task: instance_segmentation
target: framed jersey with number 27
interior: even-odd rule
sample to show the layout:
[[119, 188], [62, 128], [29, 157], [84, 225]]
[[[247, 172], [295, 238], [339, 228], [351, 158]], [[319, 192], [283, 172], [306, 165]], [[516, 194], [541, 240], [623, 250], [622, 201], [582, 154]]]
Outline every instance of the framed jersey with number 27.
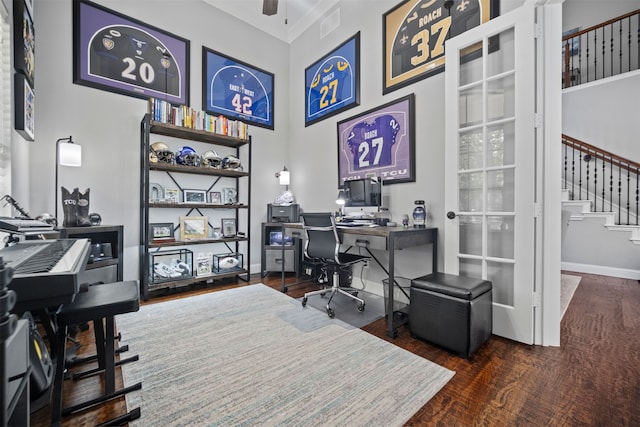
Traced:
[[359, 105], [360, 99], [360, 33], [358, 33], [305, 69], [305, 127], [351, 108]]
[[378, 177], [387, 185], [392, 183], [415, 182], [415, 146], [414, 93], [398, 99], [337, 123], [338, 141], [338, 184], [341, 188], [345, 181], [370, 177]]

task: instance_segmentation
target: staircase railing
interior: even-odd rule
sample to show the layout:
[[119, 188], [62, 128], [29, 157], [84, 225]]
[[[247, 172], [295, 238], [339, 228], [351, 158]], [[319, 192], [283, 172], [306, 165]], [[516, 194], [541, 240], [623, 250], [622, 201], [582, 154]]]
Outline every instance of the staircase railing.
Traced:
[[622, 225], [640, 225], [639, 219], [640, 189], [640, 163], [634, 162], [576, 139], [563, 134], [562, 138], [564, 157], [564, 176], [565, 188], [569, 190], [571, 200], [590, 200], [592, 212], [613, 212], [616, 216], [616, 223]]
[[563, 77], [563, 88], [571, 87], [600, 79], [617, 75], [640, 68], [639, 62], [640, 52], [640, 9], [639, 9], [594, 26], [564, 36], [562, 44], [564, 62]]

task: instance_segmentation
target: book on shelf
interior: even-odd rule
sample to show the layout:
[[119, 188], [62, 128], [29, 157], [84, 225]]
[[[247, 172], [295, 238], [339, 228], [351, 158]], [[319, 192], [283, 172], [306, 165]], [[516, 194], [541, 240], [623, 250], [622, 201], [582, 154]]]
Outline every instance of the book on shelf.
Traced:
[[192, 129], [199, 130], [246, 140], [248, 137], [248, 125], [240, 120], [231, 120], [222, 115], [217, 116], [210, 114], [205, 111], [197, 110], [187, 106], [175, 106], [166, 101], [151, 97], [148, 103], [148, 112], [154, 121]]

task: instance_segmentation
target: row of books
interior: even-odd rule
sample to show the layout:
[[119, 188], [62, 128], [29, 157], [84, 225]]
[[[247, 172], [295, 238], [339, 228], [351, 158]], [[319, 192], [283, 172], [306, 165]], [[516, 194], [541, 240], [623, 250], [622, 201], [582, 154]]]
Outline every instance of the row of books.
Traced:
[[213, 133], [244, 139], [248, 139], [248, 125], [242, 121], [236, 120], [231, 120], [222, 115], [216, 116], [210, 114], [205, 111], [197, 110], [187, 106], [174, 106], [165, 100], [149, 97], [148, 112], [153, 120], [159, 122], [192, 129], [201, 130]]

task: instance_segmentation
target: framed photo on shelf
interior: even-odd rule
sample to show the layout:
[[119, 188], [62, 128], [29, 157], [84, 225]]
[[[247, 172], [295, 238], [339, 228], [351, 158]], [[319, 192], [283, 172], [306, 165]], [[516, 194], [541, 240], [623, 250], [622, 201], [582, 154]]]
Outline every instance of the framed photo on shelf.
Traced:
[[415, 145], [414, 94], [410, 94], [337, 123], [338, 151], [338, 184], [341, 188], [346, 180], [375, 176], [381, 179], [385, 185], [396, 183], [415, 181]]
[[25, 75], [16, 72], [14, 79], [15, 109], [15, 130], [24, 138], [30, 141], [34, 141], [34, 135], [35, 119], [34, 115], [35, 95]]
[[190, 41], [181, 37], [122, 14], [87, 0], [73, 0], [73, 83], [134, 97], [146, 99], [151, 97], [160, 98], [172, 104], [189, 105]]
[[209, 203], [216, 204], [222, 204], [222, 197], [221, 192], [216, 191], [213, 191], [209, 192]]
[[445, 41], [475, 27], [487, 22], [499, 14], [499, 0], [468, 0], [457, 5], [453, 2], [442, 0], [405, 0], [383, 14], [383, 95], [444, 71], [445, 57]]
[[156, 183], [150, 183], [149, 186], [149, 201], [152, 202], [161, 202], [165, 200], [164, 188], [160, 184]]
[[165, 188], [164, 191], [164, 201], [170, 203], [179, 203], [180, 201], [180, 190], [176, 188]]
[[352, 37], [305, 69], [305, 127], [356, 106], [360, 104], [360, 31]]
[[152, 242], [170, 242], [175, 241], [174, 234], [174, 227], [173, 223], [149, 223], [149, 237]]
[[202, 50], [203, 78], [202, 90], [203, 110], [213, 115], [223, 115], [229, 118], [237, 119], [250, 124], [273, 130], [274, 126], [274, 74], [203, 46]]
[[212, 271], [212, 265], [213, 253], [209, 252], [207, 253], [197, 253], [196, 258], [196, 275], [201, 276], [210, 275]]
[[180, 231], [182, 240], [199, 239], [203, 239], [208, 237], [208, 217], [185, 216], [181, 216], [180, 219]]
[[16, 71], [24, 75], [27, 79], [31, 88], [35, 87], [35, 33], [32, 16], [32, 3], [28, 0], [13, 0], [13, 17], [14, 55], [14, 64]]
[[225, 237], [235, 237], [237, 234], [237, 223], [235, 218], [222, 218], [221, 221], [222, 236]]
[[207, 203], [207, 192], [203, 190], [184, 189], [183, 191], [184, 203]]

